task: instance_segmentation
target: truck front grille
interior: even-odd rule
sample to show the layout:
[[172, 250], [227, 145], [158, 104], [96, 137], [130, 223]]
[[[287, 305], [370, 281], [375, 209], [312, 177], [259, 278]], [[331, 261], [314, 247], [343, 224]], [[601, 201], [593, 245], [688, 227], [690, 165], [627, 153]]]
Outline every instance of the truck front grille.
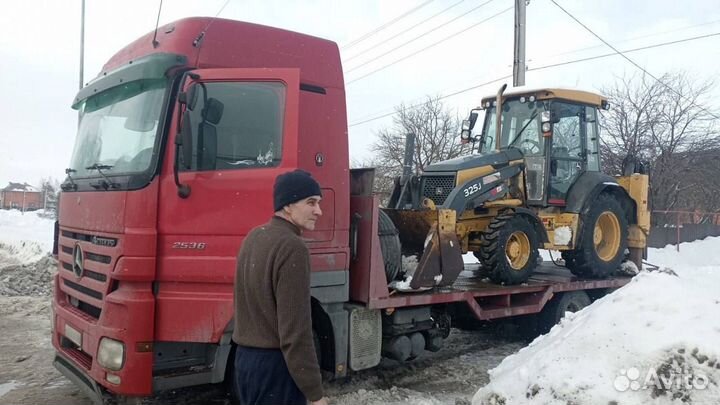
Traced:
[[[107, 235], [83, 233], [62, 229], [58, 240], [59, 278], [59, 303], [78, 316], [91, 322], [95, 322], [101, 318], [104, 297], [111, 292], [114, 284], [110, 282], [110, 275], [115, 264], [117, 255], [119, 255], [120, 239]], [[78, 247], [82, 249], [83, 259], [82, 271], [79, 275], [74, 272], [75, 251]]]
[[433, 176], [424, 175], [422, 178], [422, 196], [430, 199], [438, 206], [443, 204], [455, 186], [455, 175], [437, 175]]
[[73, 290], [78, 291], [84, 294], [99, 300], [102, 300], [103, 295], [102, 293], [76, 283], [66, 279], [64, 279], [64, 284]]

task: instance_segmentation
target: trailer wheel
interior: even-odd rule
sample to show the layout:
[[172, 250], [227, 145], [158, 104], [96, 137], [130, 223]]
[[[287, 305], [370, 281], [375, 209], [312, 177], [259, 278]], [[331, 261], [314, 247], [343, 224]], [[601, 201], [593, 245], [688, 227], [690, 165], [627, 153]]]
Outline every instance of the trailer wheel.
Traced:
[[564, 317], [566, 312], [577, 312], [591, 304], [591, 299], [585, 291], [569, 291], [571, 292], [560, 293], [548, 302], [540, 313], [518, 319], [519, 332], [529, 341], [540, 335], [546, 334]]
[[624, 253], [627, 247], [628, 229], [628, 222], [622, 207], [616, 199], [607, 194], [601, 194], [582, 217], [583, 226], [579, 238], [579, 244], [575, 250], [563, 253], [562, 256], [571, 272], [576, 275], [592, 278], [606, 278], [617, 269], [624, 257]]
[[387, 283], [392, 282], [398, 274], [402, 265], [401, 243], [399, 237], [399, 232], [389, 216], [381, 210], [379, 210], [378, 225], [378, 236], [379, 236]]
[[533, 226], [522, 216], [509, 213], [504, 213], [493, 219], [481, 237], [481, 247], [478, 253], [481, 262], [490, 279], [495, 283], [511, 285], [523, 283], [529, 279], [537, 265], [539, 241]]

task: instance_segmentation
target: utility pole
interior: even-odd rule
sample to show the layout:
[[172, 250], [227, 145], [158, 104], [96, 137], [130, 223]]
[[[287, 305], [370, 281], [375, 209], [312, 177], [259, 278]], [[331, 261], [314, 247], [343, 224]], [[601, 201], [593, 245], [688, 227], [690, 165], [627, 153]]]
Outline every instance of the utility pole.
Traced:
[[525, 73], [526, 69], [525, 58], [526, 21], [526, 0], [515, 0], [514, 37], [514, 51], [513, 74], [513, 86], [516, 87], [525, 85]]

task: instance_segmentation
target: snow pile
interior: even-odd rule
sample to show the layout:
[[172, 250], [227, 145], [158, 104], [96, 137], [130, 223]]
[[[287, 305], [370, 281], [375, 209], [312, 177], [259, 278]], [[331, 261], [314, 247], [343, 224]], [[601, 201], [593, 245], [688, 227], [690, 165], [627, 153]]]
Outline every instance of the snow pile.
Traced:
[[580, 312], [568, 315], [546, 335], [539, 337], [527, 347], [508, 357], [489, 373], [491, 382], [476, 393], [472, 404], [628, 404], [715, 403], [720, 395], [720, 319], [720, 255], [715, 254], [720, 248], [720, 238], [709, 238], [703, 241], [682, 244], [678, 254], [673, 247], [649, 250], [649, 261], [662, 267], [673, 267], [664, 271], [642, 272], [623, 288], [598, 300]]
[[35, 262], [18, 265], [17, 264], [0, 266], [0, 296], [49, 296], [52, 292], [52, 279], [57, 271], [57, 261], [50, 256], [44, 256]]
[[27, 212], [23, 213], [17, 210], [0, 210], [0, 295], [9, 296], [39, 295], [44, 296], [50, 294], [52, 277], [56, 271], [57, 262], [50, 256], [52, 246], [54, 219], [44, 218], [42, 211]]
[[572, 229], [568, 226], [564, 226], [557, 228], [554, 232], [554, 241], [555, 245], [568, 245], [572, 239]]
[[54, 227], [54, 220], [49, 218], [43, 218], [43, 210], [23, 213], [18, 210], [0, 210], [0, 267], [3, 263], [26, 264], [40, 259], [52, 250]]

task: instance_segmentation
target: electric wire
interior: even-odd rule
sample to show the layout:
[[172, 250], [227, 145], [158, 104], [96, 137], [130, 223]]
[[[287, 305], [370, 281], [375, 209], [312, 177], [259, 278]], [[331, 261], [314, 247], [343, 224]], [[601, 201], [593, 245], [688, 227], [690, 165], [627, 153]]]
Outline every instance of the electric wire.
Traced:
[[370, 37], [395, 23], [405, 17], [411, 14], [425, 6], [435, 0], [429, 0], [415, 7], [401, 15], [388, 22], [373, 30], [363, 35], [359, 38], [352, 41], [345, 45], [341, 46], [342, 49], [348, 49], [356, 45], [366, 39]]
[[[672, 41], [664, 42], [622, 51], [624, 53], [629, 53], [672, 45], [713, 37], [720, 36], [720, 32], [706, 34]], [[610, 53], [583, 58], [535, 67], [526, 69], [529, 71], [535, 71], [553, 68], [593, 60], [615, 56], [619, 56], [617, 52]], [[507, 79], [512, 77], [512, 75], [508, 75], [466, 88], [447, 94], [440, 96], [439, 99], [445, 99], [496, 82]], [[351, 127], [374, 121], [383, 118], [390, 116], [397, 112], [394, 111], [377, 116], [365, 119], [351, 123], [347, 126]], [[425, 103], [413, 104], [409, 108], [416, 108]]]
[[[460, 0], [452, 5], [429, 17], [423, 20], [393, 36], [382, 41], [382, 42], [386, 43], [411, 30], [431, 20], [453, 8], [463, 2], [465, 0]], [[348, 62], [374, 49], [379, 43], [343, 60], [344, 62]]]
[[720, 119], [717, 115], [698, 105], [686, 96], [677, 91], [669, 85], [665, 83], [627, 56], [597, 34], [578, 19], [576, 17], [561, 6], [554, 0], [549, 0], [567, 15], [580, 25], [586, 30], [626, 60], [652, 78], [657, 82], [681, 98], [689, 102], [694, 106], [705, 112], [716, 119]]
[[[667, 34], [701, 27], [720, 23], [720, 19], [697, 24], [685, 26], [673, 29], [649, 34], [630, 38], [621, 39], [615, 43], [619, 44], [642, 39], [654, 37]], [[546, 56], [549, 58], [577, 53], [601, 47], [605, 44], [598, 44], [594, 45], [548, 55]]]
[[[451, 93], [437, 97], [438, 100], [442, 100], [462, 93], [500, 81], [505, 80], [512, 77], [512, 74], [508, 75], [505, 75], [480, 84]], [[356, 126], [390, 116], [396, 114], [396, 111], [392, 110], [394, 111], [387, 113], [374, 117], [352, 123], [349, 124], [348, 127], [352, 127]], [[413, 109], [423, 105], [425, 102], [411, 105], [406, 108]]]
[[345, 73], [349, 73], [356, 70], [385, 56], [401, 48], [406, 46], [411, 43], [416, 41], [421, 38], [439, 29], [443, 28], [447, 26], [451, 23], [477, 10], [490, 3], [495, 0], [488, 0], [483, 3], [450, 20], [442, 23], [427, 31], [377, 56], [372, 59], [362, 63], [345, 71]]
[[[655, 44], [629, 49], [622, 51], [625, 54], [644, 50], [662, 47], [670, 45], [692, 41], [716, 36], [720, 36], [720, 32], [716, 32], [692, 37]], [[529, 71], [533, 71], [556, 67], [571, 64], [593, 60], [603, 58], [614, 56], [621, 56], [617, 51], [610, 53], [592, 56], [584, 58], [550, 64], [526, 69]]]
[[346, 81], [346, 86], [372, 75], [398, 63], [418, 54], [467, 31], [493, 19], [513, 9], [513, 7], [509, 7], [483, 20], [455, 33], [429, 45], [381, 67], [372, 71], [347, 82]]
[[372, 59], [362, 63], [356, 66], [345, 71], [345, 73], [349, 73], [369, 64], [411, 43], [439, 29], [444, 27], [453, 22], [477, 10], [490, 3], [495, 0], [488, 0], [483, 3], [462, 14], [427, 31], [385, 52], [379, 55]]

